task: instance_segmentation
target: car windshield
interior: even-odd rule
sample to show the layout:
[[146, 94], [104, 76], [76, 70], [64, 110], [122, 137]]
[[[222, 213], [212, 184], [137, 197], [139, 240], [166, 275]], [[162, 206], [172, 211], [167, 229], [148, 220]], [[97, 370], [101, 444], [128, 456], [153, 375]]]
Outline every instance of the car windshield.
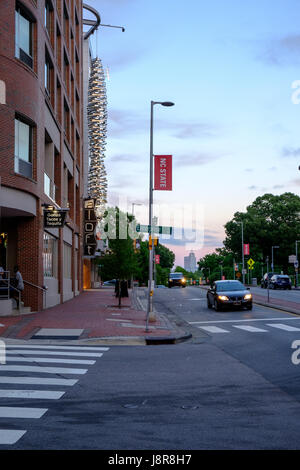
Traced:
[[277, 276], [277, 279], [281, 280], [285, 280], [289, 279], [288, 276]]
[[180, 279], [184, 276], [183, 275], [182, 273], [173, 273], [175, 274], [170, 274], [170, 279]]
[[245, 290], [245, 288], [243, 284], [241, 282], [237, 281], [232, 281], [234, 282], [228, 282], [216, 283], [216, 290], [219, 292], [230, 291], [234, 291]]

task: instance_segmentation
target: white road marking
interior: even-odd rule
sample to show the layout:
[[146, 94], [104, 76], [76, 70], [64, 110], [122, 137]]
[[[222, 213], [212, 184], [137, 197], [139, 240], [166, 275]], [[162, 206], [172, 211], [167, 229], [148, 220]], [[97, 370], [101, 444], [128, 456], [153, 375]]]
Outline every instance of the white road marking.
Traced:
[[68, 356], [89, 357], [102, 357], [104, 353], [90, 352], [92, 353], [85, 352], [81, 352], [73, 351], [75, 352], [63, 351], [49, 351], [29, 349], [30, 350], [14, 349], [16, 350], [10, 349], [6, 350], [6, 354], [31, 354], [36, 355], [40, 354]]
[[6, 372], [10, 371], [11, 372], [25, 372], [38, 373], [61, 374], [77, 374], [81, 375], [86, 374], [87, 370], [88, 369], [71, 368], [49, 367], [34, 366], [8, 365], [0, 365], [0, 372], [2, 371]]
[[268, 332], [268, 330], [266, 330], [258, 328], [248, 325], [231, 325], [235, 328], [236, 328], [250, 332]]
[[204, 330], [211, 333], [229, 333], [229, 331], [225, 330], [215, 326], [203, 326], [198, 328], [202, 328], [200, 329]]
[[91, 365], [95, 364], [95, 361], [91, 360], [66, 359], [51, 358], [37, 357], [21, 357], [13, 356], [11, 357], [7, 356], [6, 358], [6, 362], [34, 362], [41, 363], [39, 362], [46, 363], [59, 363], [76, 364], [87, 365]]
[[0, 445], [12, 445], [16, 443], [26, 432], [26, 430], [14, 430], [0, 429]]
[[266, 324], [269, 326], [280, 329], [287, 331], [300, 331], [300, 328], [292, 327], [293, 326], [277, 323], [279, 324]]
[[10, 398], [33, 399], [48, 399], [57, 400], [59, 399], [63, 396], [65, 392], [58, 391], [54, 391], [28, 390], [18, 390], [0, 389], [0, 398]]
[[72, 386], [76, 384], [79, 380], [69, 379], [50, 378], [30, 377], [20, 377], [4, 376], [0, 376], [0, 384], [12, 384], [35, 385], [39, 385]]
[[41, 418], [48, 410], [47, 408], [39, 408], [17, 407], [4, 407], [0, 406], [0, 418], [12, 418], [37, 419]]
[[66, 346], [56, 346], [52, 345], [36, 344], [22, 345], [24, 344], [15, 344], [9, 343], [11, 344], [5, 344], [7, 349], [11, 348], [34, 349], [45, 349], [58, 350], [56, 349], [62, 350], [66, 350], [97, 351], [108, 351], [110, 347], [98, 347], [86, 346], [88, 347], [80, 346], [74, 346], [70, 345]]
[[300, 316], [298, 317], [285, 317], [273, 318], [245, 319], [240, 319], [220, 320], [212, 320], [204, 321], [188, 322], [191, 324], [195, 324], [195, 325], [199, 324], [220, 323], [228, 323], [247, 322], [268, 321], [278, 321], [285, 320], [283, 321], [292, 320], [300, 320]]
[[40, 336], [80, 336], [84, 330], [82, 329], [66, 329], [46, 328], [42, 328], [34, 334], [35, 337]]

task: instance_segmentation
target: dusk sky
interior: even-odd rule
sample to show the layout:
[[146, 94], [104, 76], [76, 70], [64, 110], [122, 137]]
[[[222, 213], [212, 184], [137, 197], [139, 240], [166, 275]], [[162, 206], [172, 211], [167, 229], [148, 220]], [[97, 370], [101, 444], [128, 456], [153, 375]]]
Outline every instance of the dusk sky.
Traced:
[[[299, 20], [300, 8], [298, 0], [254, 0], [242, 2], [238, 0], [188, 0], [184, 3], [173, 0], [89, 0], [89, 4], [99, 11], [102, 23], [124, 26], [127, 31], [102, 27], [92, 39], [93, 52], [98, 54], [107, 73], [108, 117], [107, 149], [105, 162], [108, 175], [108, 205], [125, 204], [131, 213], [132, 203], [144, 204], [133, 208], [138, 220], [143, 224], [148, 224], [150, 101], [172, 101], [176, 105], [168, 108], [157, 105], [154, 109], [154, 154], [173, 154], [173, 191], [154, 191], [155, 212], [159, 225], [172, 225], [178, 229], [174, 240], [160, 240], [176, 253], [176, 264], [183, 265], [183, 257], [193, 248], [198, 258], [221, 246], [225, 236], [224, 224], [231, 219], [236, 211], [243, 211], [259, 196], [269, 192], [277, 195], [288, 191], [299, 194], [300, 134], [300, 81], [300, 35]], [[192, 243], [179, 239], [179, 229], [183, 226], [188, 239], [187, 230], [197, 230], [196, 240]]]

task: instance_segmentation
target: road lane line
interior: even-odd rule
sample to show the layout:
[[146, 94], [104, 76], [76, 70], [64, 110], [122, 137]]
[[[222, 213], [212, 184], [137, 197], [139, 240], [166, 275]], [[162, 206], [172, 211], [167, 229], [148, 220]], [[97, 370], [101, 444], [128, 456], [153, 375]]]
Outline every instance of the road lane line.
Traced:
[[7, 365], [0, 365], [0, 371], [8, 372], [24, 372], [38, 373], [61, 374], [72, 374], [77, 375], [75, 374], [83, 375], [87, 373], [87, 369], [72, 368], [50, 367], [35, 366]]
[[30, 377], [22, 377], [4, 376], [0, 376], [0, 384], [11, 384], [34, 385], [45, 385], [50, 386], [48, 385], [61, 386], [72, 386], [76, 384], [79, 380], [69, 379], [50, 378]]
[[7, 356], [6, 358], [6, 362], [22, 362], [53, 363], [62, 363], [73, 364], [90, 365], [94, 365], [96, 361], [90, 360], [66, 359], [51, 358], [39, 357], [31, 357]]
[[285, 320], [283, 321], [296, 320], [300, 321], [300, 317], [299, 316], [297, 317], [287, 317], [269, 318], [249, 319], [240, 319], [220, 320], [211, 320], [203, 321], [189, 322], [189, 324], [193, 324], [198, 325], [196, 324], [223, 323], [228, 323], [247, 322], [268, 321], [280, 321]]
[[300, 328], [293, 327], [289, 325], [281, 324], [266, 324], [269, 326], [280, 329], [287, 331], [300, 331]]
[[90, 352], [92, 353], [85, 352], [81, 352], [73, 351], [75, 352], [65, 351], [45, 351], [40, 349], [38, 350], [30, 349], [26, 350], [18, 349], [11, 349], [7, 350], [6, 348], [6, 354], [28, 354], [37, 355], [42, 354], [60, 356], [66, 356], [87, 357], [102, 357], [104, 353], [100, 353]]
[[268, 332], [270, 331], [266, 330], [255, 327], [248, 325], [231, 325], [235, 328], [255, 333], [256, 332]]
[[16, 443], [27, 431], [25, 430], [14, 430], [0, 429], [0, 445], [12, 445]]
[[198, 328], [211, 333], [229, 333], [229, 331], [223, 329], [215, 326], [202, 326]]
[[0, 398], [10, 398], [33, 399], [42, 399], [57, 400], [61, 398], [65, 393], [65, 392], [60, 391], [56, 391], [26, 390], [4, 389], [0, 389]]
[[6, 348], [31, 349], [49, 349], [54, 350], [58, 349], [63, 350], [71, 350], [92, 351], [107, 351], [110, 349], [107, 347], [94, 347], [90, 346], [86, 347], [82, 346], [74, 346], [70, 345], [66, 346], [56, 346], [52, 345], [34, 344], [26, 345], [15, 343], [16, 344], [9, 343], [11, 344], [6, 344]]
[[11, 418], [15, 419], [19, 418], [24, 419], [38, 419], [42, 417], [48, 410], [48, 408], [39, 408], [17, 407], [12, 407], [0, 406], [0, 418]]

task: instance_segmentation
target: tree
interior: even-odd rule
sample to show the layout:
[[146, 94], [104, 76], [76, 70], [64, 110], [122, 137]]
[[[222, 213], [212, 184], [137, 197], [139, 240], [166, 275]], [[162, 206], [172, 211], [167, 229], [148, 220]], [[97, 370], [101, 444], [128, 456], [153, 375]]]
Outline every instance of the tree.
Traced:
[[268, 255], [271, 262], [271, 256], [272, 246], [277, 246], [281, 247], [276, 251], [276, 265], [287, 272], [288, 268], [288, 256], [295, 253], [295, 241], [299, 239], [300, 229], [300, 197], [292, 193], [287, 193], [277, 196], [268, 193], [258, 198], [247, 208], [246, 213], [236, 212], [232, 220], [225, 225], [226, 237], [224, 244], [226, 250], [232, 253], [236, 260], [241, 260], [242, 256], [241, 237], [241, 226], [240, 222], [243, 222], [244, 230], [244, 243], [250, 243], [250, 256], [257, 262], [263, 263]]
[[109, 209], [105, 212], [103, 222], [103, 231], [108, 237], [109, 253], [99, 259], [99, 264], [101, 267], [101, 275], [105, 277], [117, 279], [120, 283], [120, 287], [118, 290], [119, 306], [121, 306], [121, 297], [128, 295], [127, 289], [125, 286], [125, 281], [127, 287], [127, 280], [136, 272], [138, 267], [136, 255], [134, 251], [133, 241], [128, 232], [129, 225], [133, 220], [133, 216], [124, 213], [117, 207], [114, 209]]

